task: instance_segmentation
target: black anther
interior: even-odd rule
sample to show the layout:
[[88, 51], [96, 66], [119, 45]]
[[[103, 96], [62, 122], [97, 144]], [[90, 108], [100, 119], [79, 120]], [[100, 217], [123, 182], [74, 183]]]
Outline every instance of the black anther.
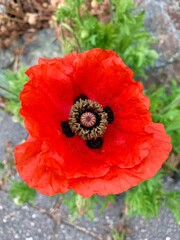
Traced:
[[92, 149], [98, 149], [102, 147], [103, 143], [103, 139], [100, 137], [99, 137], [96, 139], [87, 140], [86, 143], [87, 146]]
[[85, 94], [81, 94], [74, 99], [74, 104], [81, 99], [84, 100], [88, 99], [88, 98]]
[[76, 134], [74, 133], [73, 133], [69, 125], [68, 121], [62, 121], [61, 124], [63, 134], [67, 135], [65, 136], [69, 138], [70, 138], [74, 136]]
[[108, 116], [107, 120], [110, 125], [114, 120], [114, 113], [110, 107], [108, 106], [107, 106], [103, 108], [104, 112], [106, 112]]

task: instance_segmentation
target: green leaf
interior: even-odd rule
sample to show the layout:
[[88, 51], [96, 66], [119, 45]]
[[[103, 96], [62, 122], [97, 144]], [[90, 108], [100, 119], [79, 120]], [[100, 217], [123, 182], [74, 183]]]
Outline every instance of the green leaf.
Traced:
[[180, 153], [180, 144], [179, 146], [180, 138], [180, 89], [177, 85], [177, 83], [174, 79], [171, 84], [167, 84], [160, 87], [156, 89], [155, 86], [151, 86], [151, 88], [146, 92], [148, 96], [149, 96], [151, 101], [151, 105], [150, 109], [152, 113], [153, 121], [163, 123], [166, 129], [167, 133], [171, 136], [173, 145], [173, 151], [176, 153]]
[[2, 163], [0, 163], [0, 170], [3, 169], [4, 169], [4, 164]]
[[15, 180], [12, 180], [10, 183], [10, 189], [8, 191], [12, 200], [18, 205], [21, 205], [30, 202], [34, 202], [36, 195], [36, 190], [31, 188], [29, 188], [27, 184], [23, 182]]
[[172, 191], [174, 192], [170, 192], [166, 194], [164, 199], [165, 203], [165, 207], [169, 208], [171, 211], [178, 224], [180, 224], [180, 203], [179, 205], [180, 201], [180, 191]]
[[138, 10], [135, 6], [132, 0], [112, 0], [111, 3], [112, 7], [110, 10], [112, 17], [108, 23], [103, 23], [89, 12], [85, 4], [85, 1], [74, 1], [66, 0], [66, 5], [58, 8], [56, 14], [57, 21], [66, 24], [66, 28], [78, 38], [70, 42], [68, 36], [63, 42], [64, 46], [63, 49], [70, 51], [80, 49], [84, 51], [94, 48], [110, 49], [116, 51], [117, 54], [121, 56], [128, 66], [132, 68], [136, 76], [145, 76], [144, 73], [145, 69], [153, 65], [158, 56], [156, 52], [151, 49], [151, 45], [155, 40], [145, 28], [144, 19], [145, 13], [137, 11]]
[[117, 229], [113, 229], [112, 236], [112, 240], [125, 240], [125, 230], [123, 230], [121, 234], [119, 233]]
[[151, 179], [147, 181], [145, 181], [137, 186], [126, 192], [126, 196], [125, 201], [128, 207], [128, 213], [130, 216], [137, 215], [142, 216], [146, 219], [157, 216], [159, 212], [161, 207], [164, 207], [169, 208], [170, 212], [171, 211], [178, 223], [180, 222], [180, 204], [179, 206], [180, 198], [180, 191], [170, 191], [165, 189], [163, 183], [163, 179], [166, 173], [166, 172], [161, 170], [156, 176]]
[[72, 191], [71, 191], [64, 195], [64, 204], [69, 208], [71, 216], [71, 221], [73, 221], [78, 218], [79, 218], [80, 215], [84, 215], [87, 216], [88, 219], [92, 221], [94, 219], [95, 207], [97, 210], [97, 206], [100, 214], [104, 212], [104, 211], [108, 206], [109, 204], [113, 204], [115, 200], [115, 195], [109, 195], [105, 197], [101, 198], [100, 198], [96, 195], [93, 196], [89, 198], [84, 198], [77, 194]]
[[[22, 122], [22, 118], [19, 116], [20, 102], [18, 98], [19, 95], [22, 90], [24, 85], [27, 81], [28, 79], [25, 73], [26, 69], [27, 68], [23, 65], [21, 65], [19, 69], [17, 71], [13, 71], [8, 69], [4, 71], [3, 77], [1, 77], [0, 81], [0, 85], [5, 87], [9, 90], [3, 92], [3, 96], [9, 100], [6, 102], [6, 106], [5, 110], [8, 112], [9, 112], [15, 116], [15, 118], [21, 122]], [[11, 92], [13, 93], [15, 94], [11, 94]]]

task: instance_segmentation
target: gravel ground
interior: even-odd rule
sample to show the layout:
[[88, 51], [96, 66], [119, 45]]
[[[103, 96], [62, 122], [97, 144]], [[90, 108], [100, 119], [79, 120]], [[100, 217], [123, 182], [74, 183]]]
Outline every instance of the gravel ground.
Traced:
[[19, 143], [26, 138], [27, 134], [26, 130], [18, 123], [14, 121], [13, 120], [9, 115], [0, 110], [0, 162], [6, 156], [5, 153], [7, 144], [10, 142], [14, 145], [18, 144]]
[[[113, 228], [115, 224], [117, 224], [119, 212], [119, 204], [117, 204], [112, 208], [107, 210], [104, 214], [100, 216], [96, 216], [93, 222], [91, 222], [84, 217], [81, 218], [73, 223], [73, 225], [69, 226], [63, 223], [59, 225], [55, 231], [56, 223], [50, 217], [45, 214], [41, 213], [41, 210], [36, 210], [28, 205], [20, 206], [16, 206], [9, 198], [8, 194], [0, 190], [0, 240], [13, 240], [17, 239], [24, 240], [73, 240], [92, 240], [97, 239], [87, 234], [77, 230], [76, 227], [79, 226], [87, 231], [97, 233], [103, 235], [103, 239], [106, 240], [110, 239], [110, 233]], [[38, 198], [42, 199], [46, 206], [51, 205], [52, 208], [53, 202], [47, 197], [40, 195], [39, 194]], [[64, 206], [62, 206], [59, 211], [59, 213], [66, 211]], [[68, 217], [63, 221], [68, 221]]]
[[148, 221], [146, 221], [143, 219], [139, 217], [135, 217], [131, 218], [128, 222], [128, 227], [131, 228], [131, 232], [126, 236], [126, 240], [179, 240], [180, 238], [180, 227], [176, 222], [171, 213], [166, 209], [162, 209], [157, 219], [152, 219]]
[[8, 195], [7, 193], [1, 191], [0, 194], [0, 217], [1, 215], [0, 222], [0, 239], [3, 240], [13, 240], [17, 239], [24, 240], [47, 240], [51, 239], [52, 230], [54, 225], [54, 223], [50, 218], [27, 206], [16, 206], [13, 202], [9, 200]]

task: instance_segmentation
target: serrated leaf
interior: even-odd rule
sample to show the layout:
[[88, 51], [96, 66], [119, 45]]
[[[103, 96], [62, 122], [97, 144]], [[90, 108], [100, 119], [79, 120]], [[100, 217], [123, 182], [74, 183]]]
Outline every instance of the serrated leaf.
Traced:
[[21, 205], [30, 202], [34, 202], [36, 195], [36, 190], [31, 188], [29, 188], [27, 184], [23, 182], [15, 180], [11, 180], [10, 185], [10, 187], [8, 191], [10, 195], [11, 199], [13, 199], [13, 200], [17, 205]]

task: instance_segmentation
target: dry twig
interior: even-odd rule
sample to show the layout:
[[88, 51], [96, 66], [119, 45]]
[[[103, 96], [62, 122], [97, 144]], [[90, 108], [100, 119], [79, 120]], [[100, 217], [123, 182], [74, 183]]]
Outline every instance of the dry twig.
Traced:
[[62, 202], [62, 198], [61, 195], [59, 199], [58, 197], [55, 203], [54, 208], [49, 211], [46, 209], [36, 206], [30, 204], [31, 208], [32, 207], [41, 213], [46, 215], [52, 219], [55, 223], [55, 227], [54, 227], [52, 239], [54, 239], [56, 234], [57, 234], [61, 223], [62, 223], [73, 228], [98, 240], [104, 240], [102, 236], [94, 232], [90, 231], [85, 228], [69, 222], [61, 217], [58, 213], [57, 215], [57, 210], [60, 208], [57, 206], [60, 206]]

